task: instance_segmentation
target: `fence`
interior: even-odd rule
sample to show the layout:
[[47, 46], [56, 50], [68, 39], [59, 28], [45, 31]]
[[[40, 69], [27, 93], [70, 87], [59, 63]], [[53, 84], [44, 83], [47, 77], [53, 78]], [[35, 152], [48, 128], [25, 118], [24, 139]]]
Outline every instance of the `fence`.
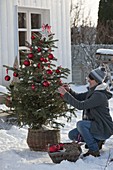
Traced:
[[101, 44], [97, 45], [95, 44], [91, 45], [82, 44], [78, 45], [73, 45], [71, 46], [72, 56], [72, 82], [76, 84], [77, 85], [87, 84], [86, 83], [86, 78], [90, 71], [98, 66], [98, 63], [96, 62], [95, 53], [96, 55], [96, 50], [100, 48], [109, 49], [113, 49], [113, 45], [102, 45], [104, 44], [100, 45]]

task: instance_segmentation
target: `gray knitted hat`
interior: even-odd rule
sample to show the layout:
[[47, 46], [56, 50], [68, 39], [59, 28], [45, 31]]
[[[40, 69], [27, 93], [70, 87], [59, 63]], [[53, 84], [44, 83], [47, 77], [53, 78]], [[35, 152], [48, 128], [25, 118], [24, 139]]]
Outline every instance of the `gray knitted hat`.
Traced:
[[97, 83], [101, 83], [104, 82], [105, 78], [106, 78], [107, 74], [105, 70], [105, 68], [97, 68], [93, 70], [92, 70], [89, 75], [89, 77], [92, 77]]

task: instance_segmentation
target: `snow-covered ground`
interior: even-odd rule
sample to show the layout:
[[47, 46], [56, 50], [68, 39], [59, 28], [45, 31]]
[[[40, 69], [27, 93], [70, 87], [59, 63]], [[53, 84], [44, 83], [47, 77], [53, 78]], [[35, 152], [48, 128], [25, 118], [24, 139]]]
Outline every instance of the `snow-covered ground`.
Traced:
[[[110, 161], [113, 157], [113, 136], [111, 136], [111, 138], [107, 140], [101, 151], [101, 156], [96, 158], [91, 156], [87, 157], [83, 159], [80, 159], [75, 162], [63, 161], [59, 164], [54, 164], [46, 152], [38, 152], [30, 151], [26, 142], [27, 134], [27, 128], [19, 128], [15, 126], [11, 126], [13, 127], [2, 129], [0, 131], [0, 170], [54, 170], [104, 170], [113, 170], [113, 164], [112, 160], [110, 163]], [[77, 113], [77, 118], [73, 118], [71, 123], [65, 123], [65, 127], [61, 129], [61, 142], [71, 142], [68, 138], [68, 131], [76, 126], [76, 121], [77, 121], [82, 118], [81, 117], [81, 112], [77, 110], [76, 115]], [[83, 91], [85, 90], [85, 86], [77, 86], [79, 87], [74, 87], [76, 91]], [[113, 118], [113, 97], [110, 101], [110, 104], [111, 114]], [[82, 146], [83, 152], [88, 151], [83, 147], [85, 146]], [[0, 105], [1, 109], [3, 106], [5, 110], [5, 105]], [[3, 122], [4, 124], [5, 126], [5, 122]]]

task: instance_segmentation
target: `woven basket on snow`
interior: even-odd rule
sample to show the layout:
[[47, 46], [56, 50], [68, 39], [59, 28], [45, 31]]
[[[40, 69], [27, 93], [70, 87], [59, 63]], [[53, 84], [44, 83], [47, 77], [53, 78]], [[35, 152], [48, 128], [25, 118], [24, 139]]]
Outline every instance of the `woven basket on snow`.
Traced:
[[52, 130], [42, 130], [42, 129], [40, 130], [28, 129], [27, 143], [30, 149], [34, 151], [47, 151], [48, 144], [59, 143], [60, 141], [60, 130], [56, 129]]
[[82, 151], [81, 146], [79, 144], [75, 143], [64, 143], [64, 151], [54, 152], [48, 152], [48, 153], [50, 157], [54, 163], [59, 163], [64, 160], [67, 160], [72, 162], [76, 162], [80, 155]]

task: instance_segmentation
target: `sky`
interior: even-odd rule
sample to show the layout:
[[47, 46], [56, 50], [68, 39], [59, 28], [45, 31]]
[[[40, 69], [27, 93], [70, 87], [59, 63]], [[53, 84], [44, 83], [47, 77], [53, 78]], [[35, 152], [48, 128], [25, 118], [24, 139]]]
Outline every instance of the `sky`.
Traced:
[[[87, 17], [90, 10], [90, 13], [91, 20], [94, 24], [96, 27], [97, 24], [98, 14], [99, 0], [82, 0], [83, 3], [84, 1], [83, 7], [84, 5], [85, 10], [84, 8], [85, 14]], [[80, 0], [73, 0], [73, 4], [74, 3], [80, 2]]]
[[[83, 159], [81, 157], [75, 162], [63, 161], [59, 164], [57, 164], [53, 163], [47, 152], [39, 152], [31, 151], [28, 146], [26, 142], [27, 134], [28, 130], [27, 127], [19, 128], [17, 126], [8, 124], [7, 123], [3, 121], [2, 117], [0, 117], [0, 166], [0, 170], [54, 170], [105, 170], [113, 170], [113, 161], [110, 160], [113, 159], [113, 136], [112, 136], [107, 140], [106, 141], [103, 147], [100, 151], [101, 156], [99, 157], [88, 156]], [[71, 122], [65, 122], [65, 125], [63, 129], [62, 127], [60, 131], [61, 133], [61, 142], [71, 142], [68, 138], [68, 133], [72, 128], [76, 127], [76, 122], [81, 119], [82, 115], [81, 111], [76, 111], [77, 118], [73, 118]], [[74, 86], [72, 87], [75, 91], [80, 92], [86, 91], [86, 86]], [[111, 115], [113, 119], [113, 98], [109, 100]], [[84, 154], [87, 150], [84, 147], [84, 145], [82, 145], [82, 151]], [[4, 105], [0, 105], [0, 109], [6, 109], [8, 108]], [[0, 91], [5, 92], [6, 92], [5, 88], [0, 86]], [[61, 121], [64, 122], [63, 118]]]

